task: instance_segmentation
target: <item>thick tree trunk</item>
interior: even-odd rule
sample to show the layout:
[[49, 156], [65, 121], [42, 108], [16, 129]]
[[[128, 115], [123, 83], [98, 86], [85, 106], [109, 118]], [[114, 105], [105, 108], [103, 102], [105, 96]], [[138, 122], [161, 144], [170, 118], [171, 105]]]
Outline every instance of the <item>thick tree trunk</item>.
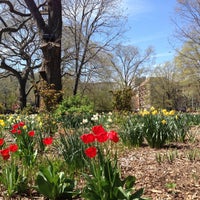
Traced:
[[61, 76], [61, 46], [62, 26], [62, 17], [61, 0], [49, 0], [47, 1], [48, 5], [48, 29], [44, 29], [43, 32], [43, 43], [41, 47], [43, 54], [43, 64], [41, 70], [41, 75], [44, 71], [45, 72], [43, 77], [44, 81], [46, 79], [47, 83], [52, 84], [54, 85], [56, 90], [58, 90], [58, 91], [62, 89]]
[[60, 68], [61, 62], [61, 49], [60, 45], [57, 45], [57, 43], [49, 42], [44, 44], [43, 44], [41, 48], [43, 52], [43, 62], [42, 67], [40, 73], [42, 77], [47, 83], [52, 84], [53, 84], [55, 89], [59, 91], [60, 90], [62, 89], [61, 76], [61, 66]]
[[[61, 0], [47, 0], [47, 10], [44, 17], [43, 16], [44, 13], [41, 13], [37, 7], [35, 1], [33, 0], [25, 0], [26, 4], [37, 23], [41, 36], [42, 42], [41, 47], [43, 54], [43, 64], [41, 68], [41, 72], [40, 73], [42, 78], [49, 84], [53, 84], [55, 89], [59, 91], [62, 89], [61, 78], [61, 48], [62, 26], [62, 9]], [[43, 20], [47, 18], [49, 22], [46, 22], [46, 20]]]
[[19, 96], [20, 110], [22, 110], [26, 107], [27, 101], [27, 100], [26, 96], [27, 98], [26, 93], [26, 80], [19, 80], [20, 85], [19, 92], [20, 93]]

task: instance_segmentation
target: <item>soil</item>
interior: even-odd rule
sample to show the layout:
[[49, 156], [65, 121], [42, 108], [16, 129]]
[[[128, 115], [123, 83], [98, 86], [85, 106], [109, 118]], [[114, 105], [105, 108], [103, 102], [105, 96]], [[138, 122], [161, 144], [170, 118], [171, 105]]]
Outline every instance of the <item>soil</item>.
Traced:
[[[144, 144], [144, 146], [136, 148], [126, 148], [121, 154], [119, 158], [119, 163], [121, 168], [122, 176], [124, 177], [130, 175], [136, 176], [136, 184], [135, 186], [136, 190], [140, 188], [144, 188], [144, 193], [143, 197], [149, 198], [153, 200], [200, 200], [200, 127], [193, 127], [190, 132], [190, 136], [186, 142], [182, 143], [175, 143], [166, 145], [163, 149], [154, 149]], [[36, 195], [38, 194], [32, 194], [32, 198], [26, 197], [17, 197], [12, 199], [22, 199], [26, 200], [31, 199], [44, 200], [44, 198]], [[4, 199], [0, 197], [0, 200]]]
[[148, 146], [132, 149], [127, 149], [122, 155], [120, 159], [121, 166], [122, 170], [124, 176], [131, 175], [136, 176], [136, 189], [144, 188], [144, 197], [148, 197], [154, 200], [200, 200], [200, 127], [194, 127], [191, 131], [190, 137], [187, 142], [183, 143], [178, 143], [167, 145], [161, 149], [153, 149]]

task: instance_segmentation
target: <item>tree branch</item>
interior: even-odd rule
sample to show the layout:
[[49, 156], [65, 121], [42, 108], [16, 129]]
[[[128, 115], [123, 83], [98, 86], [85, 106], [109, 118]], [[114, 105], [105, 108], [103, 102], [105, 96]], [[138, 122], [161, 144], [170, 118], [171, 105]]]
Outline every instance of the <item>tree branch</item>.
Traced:
[[29, 14], [22, 13], [16, 10], [15, 10], [13, 5], [10, 1], [6, 0], [0, 0], [0, 4], [2, 4], [3, 3], [8, 5], [9, 7], [10, 12], [11, 12], [17, 15], [24, 17], [30, 17], [31, 16], [30, 12]]
[[2, 35], [3, 33], [8, 32], [16, 32], [21, 29], [24, 25], [30, 18], [30, 17], [24, 21], [16, 28], [10, 27], [6, 27], [0, 30], [0, 40], [1, 42]]
[[47, 32], [48, 30], [48, 29], [42, 16], [40, 12], [38, 7], [36, 5], [34, 1], [35, 0], [24, 0], [30, 11], [32, 15], [36, 21], [39, 29], [40, 31]]
[[5, 58], [3, 57], [1, 57], [1, 61], [2, 59], [0, 67], [2, 69], [4, 69], [11, 72], [17, 77], [19, 78], [20, 76], [19, 72], [14, 69], [6, 64], [5, 62]]

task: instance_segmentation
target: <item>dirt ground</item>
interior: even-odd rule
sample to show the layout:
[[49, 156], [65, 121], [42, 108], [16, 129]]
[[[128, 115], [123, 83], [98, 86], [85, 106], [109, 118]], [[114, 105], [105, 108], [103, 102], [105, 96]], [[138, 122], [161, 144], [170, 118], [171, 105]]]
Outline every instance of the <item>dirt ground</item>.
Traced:
[[136, 184], [136, 188], [144, 188], [144, 197], [148, 197], [154, 200], [200, 200], [200, 127], [193, 127], [193, 128], [187, 142], [183, 143], [178, 143], [167, 145], [162, 149], [153, 149], [147, 146], [142, 147], [138, 148], [128, 149], [122, 154], [119, 160], [121, 165], [122, 171], [125, 176], [129, 174], [135, 176], [137, 180]]

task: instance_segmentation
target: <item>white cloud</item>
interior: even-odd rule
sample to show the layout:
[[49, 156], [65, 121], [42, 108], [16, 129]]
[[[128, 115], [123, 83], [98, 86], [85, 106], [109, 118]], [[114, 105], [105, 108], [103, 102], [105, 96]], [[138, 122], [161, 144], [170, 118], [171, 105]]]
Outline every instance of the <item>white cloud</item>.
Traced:
[[134, 16], [146, 13], [153, 11], [153, 7], [152, 6], [149, 2], [148, 0], [124, 0], [124, 5], [123, 5], [124, 7], [127, 11], [128, 15], [132, 17], [133, 16]]

